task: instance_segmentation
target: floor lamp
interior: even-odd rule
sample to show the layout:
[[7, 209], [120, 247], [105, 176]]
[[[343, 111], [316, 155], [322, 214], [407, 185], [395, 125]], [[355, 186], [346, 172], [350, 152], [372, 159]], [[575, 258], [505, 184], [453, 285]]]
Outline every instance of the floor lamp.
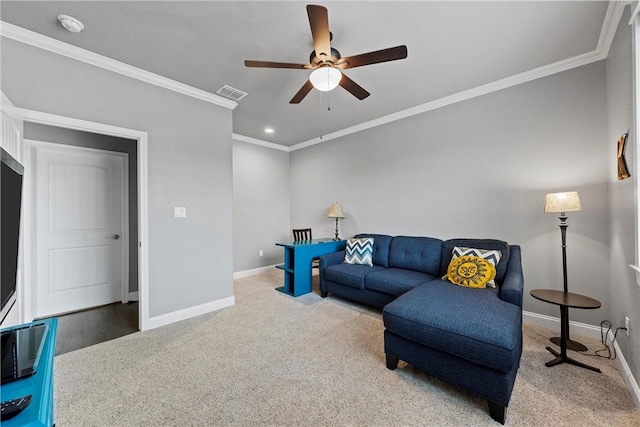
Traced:
[[344, 218], [345, 218], [345, 215], [341, 206], [338, 202], [334, 202], [330, 208], [327, 216], [330, 218], [335, 218], [336, 223], [335, 226], [335, 235], [333, 239], [335, 241], [340, 240], [339, 236], [338, 227], [338, 223], [339, 219]]
[[[559, 226], [561, 230], [562, 248], [563, 276], [564, 293], [568, 292], [567, 260], [566, 257], [566, 230], [568, 226], [566, 222], [568, 218], [565, 212], [581, 211], [582, 208], [578, 193], [574, 191], [569, 192], [551, 193], [545, 195], [544, 212], [560, 213], [559, 219], [560, 221]], [[576, 351], [586, 351], [587, 347], [580, 343], [569, 339], [569, 327], [567, 322], [566, 330], [567, 344], [568, 349]], [[553, 344], [560, 345], [560, 337], [554, 337], [550, 339]]]

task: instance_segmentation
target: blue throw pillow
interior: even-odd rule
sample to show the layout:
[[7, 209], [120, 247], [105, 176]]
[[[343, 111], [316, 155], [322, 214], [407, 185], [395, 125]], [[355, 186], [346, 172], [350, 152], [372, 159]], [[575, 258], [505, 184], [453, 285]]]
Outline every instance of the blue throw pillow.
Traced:
[[360, 265], [373, 266], [373, 250], [374, 238], [352, 238], [347, 241], [344, 260], [344, 263], [349, 264], [355, 264]]

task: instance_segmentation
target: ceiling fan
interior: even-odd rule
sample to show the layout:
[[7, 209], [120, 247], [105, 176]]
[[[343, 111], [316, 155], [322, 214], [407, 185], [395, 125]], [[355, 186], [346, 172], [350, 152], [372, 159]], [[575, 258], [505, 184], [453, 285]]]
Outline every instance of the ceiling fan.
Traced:
[[314, 43], [314, 49], [310, 55], [309, 64], [302, 64], [249, 60], [245, 60], [245, 67], [304, 69], [310, 69], [314, 70], [307, 81], [289, 102], [295, 104], [299, 104], [313, 88], [323, 91], [333, 90], [338, 84], [360, 100], [362, 100], [371, 94], [344, 74], [341, 70], [390, 61], [405, 59], [407, 55], [407, 47], [403, 45], [343, 58], [338, 50], [330, 46], [332, 35], [329, 30], [328, 17], [328, 12], [325, 7], [316, 5], [308, 5], [306, 7]]

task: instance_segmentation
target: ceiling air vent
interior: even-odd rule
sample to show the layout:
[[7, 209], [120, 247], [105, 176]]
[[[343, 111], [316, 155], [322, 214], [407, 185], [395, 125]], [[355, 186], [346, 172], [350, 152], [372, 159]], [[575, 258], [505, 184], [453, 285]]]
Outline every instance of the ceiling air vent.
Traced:
[[233, 100], [238, 101], [247, 96], [247, 93], [229, 86], [225, 85], [219, 89], [216, 93], [217, 94]]

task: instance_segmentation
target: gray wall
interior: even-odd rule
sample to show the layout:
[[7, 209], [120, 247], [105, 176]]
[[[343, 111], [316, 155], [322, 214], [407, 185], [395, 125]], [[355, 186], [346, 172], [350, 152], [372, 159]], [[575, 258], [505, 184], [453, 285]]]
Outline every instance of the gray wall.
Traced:
[[[238, 141], [233, 141], [233, 213], [234, 271], [238, 272], [275, 264], [282, 263], [283, 252], [281, 247], [276, 247], [274, 242], [292, 240], [289, 218], [289, 153], [287, 152]], [[263, 257], [259, 257], [259, 250], [263, 250]]]
[[608, 199], [610, 144], [606, 134], [605, 62], [596, 63], [333, 140], [291, 153], [291, 225], [307, 221], [330, 236], [333, 223], [325, 217], [332, 201], [340, 201], [348, 216], [341, 224], [345, 237], [361, 232], [434, 236], [445, 239], [457, 237], [499, 238], [522, 246], [525, 280], [524, 310], [559, 317], [558, 308], [529, 297], [529, 291], [536, 288], [562, 289], [561, 243], [557, 215], [543, 213], [544, 193], [577, 189], [583, 204], [583, 211], [570, 214], [568, 233], [569, 289], [601, 300], [603, 308], [596, 310], [572, 310], [571, 320], [597, 325], [612, 314], [608, 286], [609, 272], [609, 222]]
[[26, 122], [24, 126], [24, 139], [64, 144], [126, 153], [128, 154], [129, 198], [129, 292], [138, 292], [138, 221], [137, 172], [137, 141], [133, 140], [50, 126]]
[[628, 266], [636, 263], [635, 245], [636, 231], [636, 202], [635, 192], [637, 181], [636, 151], [631, 137], [627, 142], [626, 157], [631, 177], [620, 182], [617, 178], [617, 141], [621, 135], [630, 130], [633, 124], [633, 96], [632, 31], [628, 23], [630, 15], [628, 7], [622, 18], [606, 63], [607, 79], [607, 118], [608, 122], [607, 145], [607, 160], [609, 168], [610, 238], [610, 277], [607, 283], [611, 296], [611, 321], [615, 327], [624, 326], [624, 316], [630, 317], [630, 338], [621, 330], [617, 339], [624, 356], [637, 380], [640, 375], [640, 312], [638, 305], [640, 298], [640, 288], [636, 283], [635, 272]]
[[[148, 132], [149, 280], [149, 315], [152, 317], [233, 296], [232, 213], [232, 111], [29, 46], [3, 38], [1, 55], [2, 91], [19, 107]], [[173, 218], [173, 206], [187, 206], [187, 217], [182, 219]]]

